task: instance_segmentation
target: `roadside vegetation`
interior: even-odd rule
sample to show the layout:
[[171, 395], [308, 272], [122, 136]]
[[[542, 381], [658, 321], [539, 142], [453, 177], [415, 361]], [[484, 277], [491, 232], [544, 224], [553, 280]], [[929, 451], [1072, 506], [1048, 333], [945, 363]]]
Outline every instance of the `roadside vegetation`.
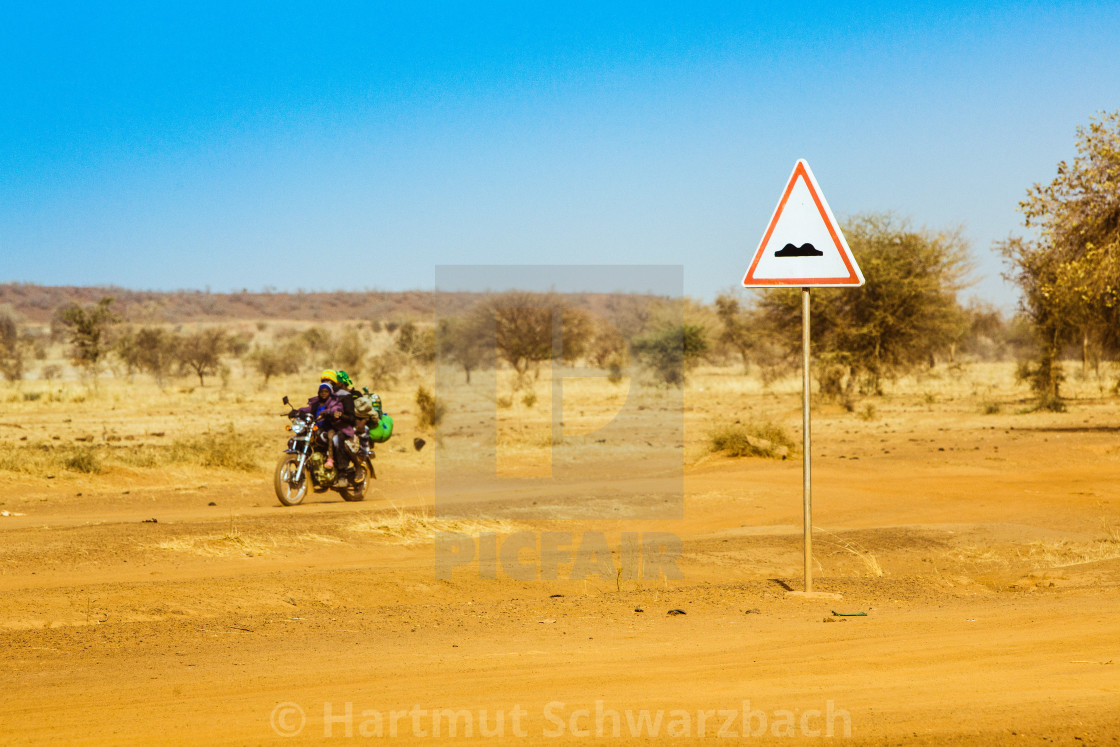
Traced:
[[[170, 394], [199, 391], [215, 409], [205, 423], [206, 437], [182, 431], [170, 442], [128, 446], [59, 434], [61, 443], [8, 443], [0, 460], [0, 469], [37, 474], [57, 470], [94, 474], [110, 465], [158, 466], [179, 463], [247, 470], [261, 462], [239, 435], [253, 392], [313, 379], [322, 368], [342, 368], [373, 390], [401, 390], [399, 408], [418, 408], [417, 428], [433, 431], [457, 403], [435, 387], [437, 369], [448, 371], [467, 388], [485, 372], [493, 406], [523, 422], [546, 416], [552, 369], [595, 371], [621, 392], [627, 379], [667, 390], [694, 391], [699, 371], [723, 370], [779, 393], [800, 367], [800, 292], [796, 289], [727, 292], [710, 303], [649, 295], [536, 293], [446, 294], [437, 295], [421, 293], [157, 293], [0, 284], [0, 402], [56, 409], [119, 400], [143, 384], [160, 392], [151, 401], [153, 418], [175, 419]], [[1022, 289], [1021, 309], [1013, 316], [980, 302], [960, 298], [970, 282], [971, 250], [960, 229], [919, 227], [900, 215], [871, 213], [854, 216], [841, 224], [867, 280], [863, 288], [815, 290], [812, 294], [813, 375], [816, 405], [834, 405], [870, 423], [886, 412], [879, 404], [905, 379], [964, 378], [966, 367], [999, 363], [1012, 372], [1023, 397], [1000, 396], [994, 389], [976, 392], [972, 411], [992, 416], [1030, 411], [1063, 412], [1076, 392], [1095, 391], [1097, 397], [1120, 396], [1115, 364], [1120, 357], [1120, 112], [1099, 115], [1076, 132], [1077, 159], [1059, 164], [1052, 182], [1032, 186], [1020, 206], [1029, 235], [1000, 242], [1010, 278]], [[724, 425], [726, 415], [704, 424], [713, 449], [724, 453], [773, 455], [791, 447], [766, 426]], [[918, 406], [938, 407], [938, 396], [926, 390]], [[100, 391], [105, 381], [128, 382], [124, 390]], [[775, 451], [751, 442], [776, 443]]]

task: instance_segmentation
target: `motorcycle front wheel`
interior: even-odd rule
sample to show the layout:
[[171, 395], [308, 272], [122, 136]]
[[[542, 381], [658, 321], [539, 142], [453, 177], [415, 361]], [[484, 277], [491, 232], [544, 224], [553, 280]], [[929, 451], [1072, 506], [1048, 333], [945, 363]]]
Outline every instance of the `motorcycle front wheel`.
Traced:
[[306, 495], [310, 481], [310, 478], [306, 467], [299, 476], [294, 475], [299, 463], [299, 457], [294, 455], [285, 455], [278, 463], [275, 471], [274, 484], [276, 494], [280, 502], [285, 506], [293, 506], [301, 503]]

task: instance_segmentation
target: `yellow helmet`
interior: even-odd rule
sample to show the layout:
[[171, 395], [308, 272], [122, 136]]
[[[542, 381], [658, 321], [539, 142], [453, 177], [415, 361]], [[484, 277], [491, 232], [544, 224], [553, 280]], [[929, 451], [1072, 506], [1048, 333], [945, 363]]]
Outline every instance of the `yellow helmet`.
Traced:
[[335, 384], [339, 383], [336, 371], [328, 369], [322, 371], [320, 375], [320, 381], [329, 381]]

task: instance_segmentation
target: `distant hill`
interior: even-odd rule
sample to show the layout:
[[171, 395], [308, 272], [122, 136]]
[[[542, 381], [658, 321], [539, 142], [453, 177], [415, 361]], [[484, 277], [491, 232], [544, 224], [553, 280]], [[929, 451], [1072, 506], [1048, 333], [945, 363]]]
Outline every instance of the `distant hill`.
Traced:
[[[0, 307], [8, 305], [27, 322], [47, 324], [56, 309], [69, 303], [92, 304], [104, 297], [113, 297], [115, 308], [127, 321], [177, 323], [263, 319], [321, 321], [340, 320], [389, 321], [432, 316], [435, 311], [435, 292], [426, 291], [380, 292], [261, 292], [215, 293], [188, 290], [169, 292], [131, 290], [117, 287], [44, 286], [26, 283], [0, 284]], [[476, 298], [471, 294], [444, 295], [441, 301], [441, 311], [469, 307]]]
[[[25, 323], [48, 324], [56, 310], [69, 303], [94, 304], [106, 296], [114, 299], [113, 309], [128, 323], [185, 323], [257, 320], [403, 322], [409, 320], [434, 320], [437, 307], [441, 315], [454, 314], [472, 308], [486, 293], [439, 293], [418, 290], [393, 292], [368, 291], [358, 292], [258, 292], [216, 293], [192, 290], [169, 291], [139, 291], [111, 286], [46, 286], [28, 283], [0, 283], [0, 308], [10, 306]], [[572, 304], [611, 318], [620, 303], [648, 297], [641, 294], [616, 294], [581, 293], [560, 295], [571, 300]]]

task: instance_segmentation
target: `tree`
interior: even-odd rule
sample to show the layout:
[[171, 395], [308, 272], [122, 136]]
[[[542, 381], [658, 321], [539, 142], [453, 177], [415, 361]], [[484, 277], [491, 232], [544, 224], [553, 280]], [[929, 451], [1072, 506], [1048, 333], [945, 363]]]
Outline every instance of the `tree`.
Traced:
[[1071, 165], [1062, 160], [1057, 167], [1057, 175], [1048, 185], [1034, 184], [1019, 207], [1026, 227], [1035, 230], [1036, 238], [1012, 237], [999, 245], [1009, 269], [1005, 276], [1022, 289], [1021, 309], [1034, 328], [1038, 346], [1035, 364], [1027, 374], [1045, 406], [1060, 406], [1059, 384], [1062, 379], [1060, 356], [1065, 344], [1080, 342], [1083, 362], [1087, 362], [1091, 346], [1116, 346], [1120, 327], [1120, 111], [1091, 117], [1089, 127], [1077, 127], [1077, 156]]
[[199, 378], [200, 386], [204, 386], [204, 376], [215, 375], [221, 371], [221, 357], [227, 350], [229, 339], [228, 334], [224, 328], [214, 327], [196, 331], [183, 336], [178, 351], [178, 358], [181, 366], [194, 372]]
[[[886, 214], [869, 214], [855, 217], [842, 228], [865, 277], [865, 285], [857, 288], [817, 289], [812, 294], [811, 338], [822, 364], [816, 368], [825, 394], [839, 395], [838, 384], [844, 379], [843, 395], [849, 398], [858, 382], [865, 393], [881, 393], [882, 379], [933, 361], [936, 354], [951, 351], [965, 321], [956, 297], [971, 267], [967, 244], [959, 230], [936, 232], [912, 229], [907, 222]], [[759, 304], [771, 335], [784, 341], [788, 354], [797, 355], [801, 349], [801, 290], [777, 289], [764, 293]]]
[[530, 365], [552, 358], [552, 307], [556, 305], [549, 296], [521, 291], [514, 291], [499, 295], [486, 302], [481, 311], [493, 323], [495, 349], [498, 356], [507, 362], [523, 378]]
[[149, 374], [154, 378], [158, 385], [163, 386], [167, 376], [170, 372], [173, 364], [179, 358], [180, 337], [172, 331], [156, 327], [144, 327], [136, 333], [136, 345], [139, 351], [137, 358], [141, 369]]
[[561, 332], [562, 342], [561, 357], [566, 363], [573, 364], [591, 352], [591, 344], [596, 330], [592, 315], [583, 309], [574, 307], [564, 307], [561, 311]]
[[357, 328], [348, 325], [339, 335], [332, 354], [332, 365], [338, 369], [345, 370], [355, 381], [362, 371], [366, 352], [366, 347]]
[[0, 309], [0, 372], [8, 382], [15, 382], [21, 380], [24, 374], [24, 360], [30, 341], [21, 329], [15, 313], [9, 309]]
[[466, 383], [470, 384], [471, 372], [485, 365], [493, 365], [494, 357], [494, 347], [487, 344], [485, 332], [485, 314], [473, 313], [464, 316], [441, 318], [437, 326], [437, 342], [440, 358], [445, 361], [455, 363], [462, 367], [465, 373]]
[[303, 345], [299, 340], [290, 339], [286, 343], [270, 346], [257, 346], [248, 354], [248, 360], [264, 378], [264, 382], [266, 386], [272, 376], [297, 373], [299, 369], [299, 364], [303, 351]]
[[696, 365], [710, 347], [702, 325], [685, 323], [666, 326], [646, 336], [634, 340], [634, 351], [647, 362], [661, 381], [667, 384], [677, 386], [683, 385], [687, 368]]
[[418, 364], [426, 365], [431, 363], [435, 360], [436, 350], [436, 334], [433, 328], [422, 328], [410, 320], [405, 322], [399, 329], [396, 345], [397, 349]]
[[113, 298], [104, 296], [96, 305], [84, 306], [73, 303], [63, 307], [60, 317], [61, 323], [67, 328], [72, 349], [73, 362], [95, 376], [101, 361], [110, 348], [109, 336], [112, 325], [120, 321], [120, 317], [112, 310]]
[[748, 371], [751, 355], [756, 346], [758, 338], [758, 323], [752, 320], [748, 313], [740, 308], [738, 299], [726, 294], [722, 294], [716, 298], [716, 307], [717, 315], [722, 325], [722, 330], [719, 336], [719, 342], [734, 348], [739, 352], [744, 366], [744, 371]]

